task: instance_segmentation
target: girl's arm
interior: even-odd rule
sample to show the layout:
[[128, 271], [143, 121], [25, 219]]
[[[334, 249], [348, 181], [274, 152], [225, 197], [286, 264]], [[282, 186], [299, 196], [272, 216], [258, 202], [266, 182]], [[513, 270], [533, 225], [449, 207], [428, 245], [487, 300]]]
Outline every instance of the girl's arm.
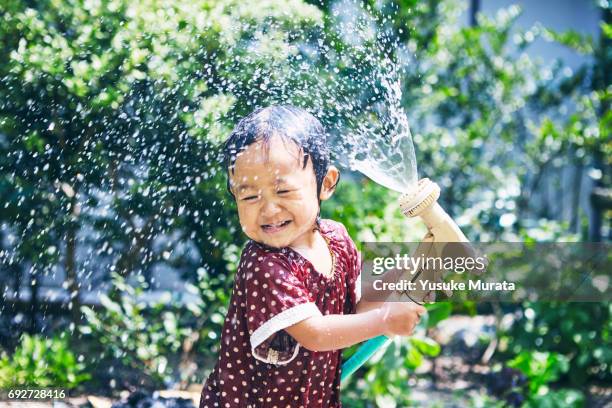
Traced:
[[357, 303], [356, 310], [356, 314], [358, 314], [366, 312], [382, 307], [385, 303], [381, 301], [379, 302], [375, 302], [367, 301], [363, 299], [362, 299]]
[[402, 335], [409, 335], [417, 324], [421, 314], [425, 313], [425, 309], [421, 306], [410, 302], [399, 302], [392, 304], [384, 304], [380, 307], [362, 313], [343, 315], [325, 315], [311, 317], [285, 329], [299, 343], [304, 347], [313, 351], [327, 351], [345, 348], [383, 334]]
[[[358, 314], [379, 308], [384, 305], [386, 299], [395, 292], [388, 291], [382, 292], [374, 290], [370, 285], [363, 285], [361, 289], [362, 293], [361, 298], [356, 307], [356, 313]], [[379, 278], [382, 282], [387, 283], [395, 282], [399, 281], [402, 275], [410, 276], [406, 270], [392, 269], [384, 274]], [[365, 299], [375, 299], [378, 301], [369, 301]]]

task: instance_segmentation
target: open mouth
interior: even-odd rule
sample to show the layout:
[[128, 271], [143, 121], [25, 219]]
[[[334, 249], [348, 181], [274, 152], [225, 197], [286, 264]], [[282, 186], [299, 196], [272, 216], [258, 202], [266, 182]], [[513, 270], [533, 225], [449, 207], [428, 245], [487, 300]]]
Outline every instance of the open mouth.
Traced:
[[264, 231], [270, 233], [276, 232], [279, 231], [291, 223], [291, 220], [286, 220], [281, 222], [272, 224], [264, 224], [261, 226]]

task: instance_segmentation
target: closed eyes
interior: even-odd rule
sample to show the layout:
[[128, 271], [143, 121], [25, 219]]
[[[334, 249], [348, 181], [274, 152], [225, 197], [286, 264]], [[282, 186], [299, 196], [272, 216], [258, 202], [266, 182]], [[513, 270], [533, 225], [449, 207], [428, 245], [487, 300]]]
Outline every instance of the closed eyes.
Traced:
[[[253, 202], [259, 198], [259, 195], [251, 195], [241, 198], [241, 201]], [[276, 194], [281, 195], [283, 195], [288, 194], [296, 190], [288, 189], [282, 189], [276, 191]]]

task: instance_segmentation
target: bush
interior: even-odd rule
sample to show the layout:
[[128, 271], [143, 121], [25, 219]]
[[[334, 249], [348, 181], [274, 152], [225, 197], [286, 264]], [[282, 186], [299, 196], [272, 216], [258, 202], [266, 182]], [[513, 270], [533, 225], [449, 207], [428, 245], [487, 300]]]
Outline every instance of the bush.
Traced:
[[[441, 348], [438, 343], [426, 335], [426, 329], [435, 326], [438, 322], [447, 318], [451, 312], [451, 304], [441, 302], [427, 306], [428, 312], [423, 318], [413, 336], [409, 337], [395, 337], [386, 349], [381, 349], [343, 385], [342, 401], [344, 405], [352, 407], [365, 406], [363, 401], [375, 401], [377, 406], [386, 407], [409, 406], [413, 403], [409, 389], [408, 380], [413, 373], [423, 362], [426, 357], [433, 358], [440, 354]], [[347, 354], [357, 349], [358, 345], [350, 348]]]
[[547, 302], [529, 302], [523, 305], [524, 309], [520, 317], [508, 331], [502, 335], [500, 349], [503, 357], [519, 356], [523, 353], [539, 350], [546, 350], [566, 357], [569, 368], [562, 373], [562, 378], [569, 381], [572, 386], [582, 386], [585, 382], [594, 381], [610, 382], [611, 378], [609, 368], [612, 363], [612, 353], [609, 348], [610, 316], [612, 307], [608, 302], [579, 303]]
[[89, 380], [91, 376], [84, 372], [85, 366], [81, 362], [81, 357], [77, 358], [69, 349], [66, 331], [60, 335], [52, 338], [46, 338], [39, 336], [22, 335], [20, 344], [10, 358], [3, 352], [0, 359], [0, 389], [29, 386], [42, 387], [60, 387], [73, 388], [85, 381]]
[[81, 309], [87, 320], [87, 324], [80, 327], [80, 331], [100, 350], [100, 359], [111, 358], [112, 371], [124, 369], [133, 370], [149, 378], [153, 387], [174, 381], [175, 372], [169, 358], [176, 355], [185, 340], [192, 335], [193, 329], [182, 327], [177, 314], [172, 309], [171, 295], [149, 303], [145, 302], [142, 297], [146, 287], [140, 275], [140, 284], [135, 286], [129, 285], [119, 274], [113, 274], [113, 287], [108, 295], [100, 294], [102, 306], [98, 311], [84, 305]]
[[535, 407], [582, 407], [584, 403], [584, 395], [577, 390], [565, 389], [552, 390], [549, 385], [559, 380], [560, 376], [568, 371], [568, 360], [563, 354], [533, 351], [524, 351], [508, 362], [507, 366], [490, 374], [489, 379], [489, 387], [492, 393], [504, 401], [508, 406]]

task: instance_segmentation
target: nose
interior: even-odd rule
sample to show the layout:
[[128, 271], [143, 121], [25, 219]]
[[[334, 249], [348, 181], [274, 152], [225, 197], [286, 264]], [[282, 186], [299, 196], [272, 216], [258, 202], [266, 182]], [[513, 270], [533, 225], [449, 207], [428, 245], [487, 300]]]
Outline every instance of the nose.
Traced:
[[276, 201], [272, 199], [264, 199], [263, 205], [261, 211], [262, 215], [265, 217], [272, 217], [281, 212], [281, 208], [280, 207]]

